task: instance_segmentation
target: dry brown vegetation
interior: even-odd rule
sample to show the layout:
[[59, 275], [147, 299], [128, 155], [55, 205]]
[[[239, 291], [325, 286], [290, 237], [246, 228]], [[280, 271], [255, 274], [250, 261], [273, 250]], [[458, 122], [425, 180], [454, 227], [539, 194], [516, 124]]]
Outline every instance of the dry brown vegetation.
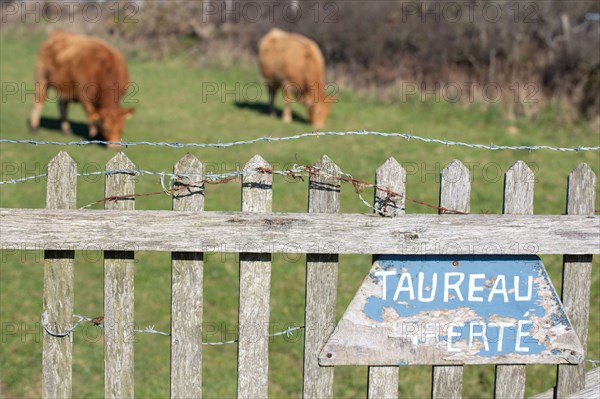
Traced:
[[[596, 118], [600, 115], [600, 2], [587, 0], [473, 1], [318, 1], [290, 0], [265, 1], [259, 0], [151, 1], [95, 3], [93, 10], [88, 2], [61, 3], [48, 0], [38, 2], [41, 25], [36, 23], [34, 14], [23, 15], [22, 2], [2, 2], [3, 31], [59, 28], [109, 37], [128, 53], [146, 58], [160, 58], [185, 51], [204, 62], [254, 62], [258, 40], [272, 25], [301, 33], [314, 39], [322, 47], [332, 79], [338, 84], [356, 89], [373, 89], [379, 99], [396, 101], [427, 100], [502, 103], [510, 119], [520, 115], [533, 117], [550, 102], [559, 104], [563, 120], [570, 121], [583, 117]], [[96, 8], [101, 9], [101, 18], [95, 19]]]

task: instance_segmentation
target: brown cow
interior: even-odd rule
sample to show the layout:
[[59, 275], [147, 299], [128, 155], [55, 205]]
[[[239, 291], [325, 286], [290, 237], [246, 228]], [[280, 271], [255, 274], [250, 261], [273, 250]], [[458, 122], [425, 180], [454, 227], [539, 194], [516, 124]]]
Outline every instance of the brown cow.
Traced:
[[269, 92], [269, 104], [271, 113], [274, 114], [274, 99], [278, 88], [283, 87], [285, 103], [282, 119], [286, 122], [292, 122], [291, 104], [295, 94], [308, 108], [309, 120], [316, 127], [320, 128], [324, 126], [331, 104], [335, 99], [331, 96], [327, 96], [324, 87], [324, 73], [325, 65], [323, 56], [317, 44], [313, 41], [299, 34], [289, 33], [273, 27], [259, 42], [259, 61], [261, 72], [266, 81]]
[[69, 102], [80, 102], [86, 111], [89, 127], [89, 135], [92, 140], [97, 136], [99, 127], [103, 138], [108, 141], [120, 141], [126, 118], [131, 117], [134, 108], [121, 108], [119, 103], [128, 88], [129, 78], [126, 64], [124, 58], [120, 52], [99, 39], [62, 32], [54, 32], [42, 45], [39, 51], [35, 73], [36, 91], [34, 105], [30, 119], [30, 129], [33, 134], [39, 129], [42, 108], [47, 95], [48, 88], [52, 87], [57, 91], [62, 130], [64, 134], [73, 134], [67, 118], [67, 107]]

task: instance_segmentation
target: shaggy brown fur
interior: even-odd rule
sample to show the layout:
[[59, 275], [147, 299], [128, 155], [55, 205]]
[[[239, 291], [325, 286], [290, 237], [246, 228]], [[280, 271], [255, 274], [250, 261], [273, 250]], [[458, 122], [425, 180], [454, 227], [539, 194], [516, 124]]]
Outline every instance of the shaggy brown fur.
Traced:
[[278, 88], [283, 87], [285, 103], [282, 119], [286, 122], [292, 122], [291, 103], [296, 99], [308, 106], [309, 120], [316, 127], [323, 127], [328, 116], [330, 105], [334, 101], [333, 97], [326, 95], [324, 85], [324, 75], [325, 65], [323, 55], [315, 42], [299, 34], [289, 33], [273, 27], [261, 40], [259, 44], [259, 61], [261, 72], [266, 81], [269, 92], [269, 102], [271, 113], [274, 113], [274, 98]]
[[108, 141], [120, 141], [126, 118], [130, 117], [134, 108], [121, 108], [119, 104], [129, 85], [129, 76], [124, 58], [119, 51], [97, 38], [76, 35], [64, 32], [54, 32], [42, 45], [39, 51], [35, 73], [36, 93], [34, 105], [30, 119], [30, 130], [35, 133], [39, 127], [42, 106], [47, 96], [48, 87], [57, 90], [62, 130], [65, 134], [73, 134], [67, 118], [67, 106], [69, 102], [81, 102], [88, 117], [90, 139], [97, 136], [99, 127], [103, 138]]

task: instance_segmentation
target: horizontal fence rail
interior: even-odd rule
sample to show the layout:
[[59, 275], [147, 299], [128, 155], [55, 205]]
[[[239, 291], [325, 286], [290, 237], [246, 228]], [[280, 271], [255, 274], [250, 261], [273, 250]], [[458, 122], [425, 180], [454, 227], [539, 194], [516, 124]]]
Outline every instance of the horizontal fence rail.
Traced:
[[[318, 354], [335, 327], [339, 261], [338, 254], [510, 255], [563, 254], [563, 300], [565, 310], [581, 342], [587, 342], [592, 254], [600, 254], [600, 216], [594, 216], [596, 176], [586, 164], [579, 164], [567, 177], [567, 215], [533, 215], [533, 173], [523, 161], [516, 162], [505, 175], [503, 215], [471, 214], [471, 175], [463, 163], [455, 159], [441, 171], [439, 205], [427, 204], [406, 195], [406, 170], [392, 157], [377, 170], [374, 184], [353, 179], [325, 155], [314, 165], [297, 165], [289, 171], [274, 171], [260, 155], [252, 158], [243, 169], [228, 176], [204, 175], [203, 163], [188, 153], [176, 164], [172, 174], [145, 172], [159, 175], [163, 192], [172, 195], [172, 211], [135, 210], [135, 197], [156, 193], [135, 194], [135, 175], [143, 173], [122, 152], [114, 156], [105, 167], [105, 198], [83, 207], [103, 203], [105, 210], [76, 209], [77, 164], [63, 151], [49, 163], [47, 178], [47, 209], [0, 209], [0, 248], [6, 251], [45, 250], [44, 306], [41, 321], [44, 331], [43, 364], [43, 397], [71, 397], [73, 343], [71, 334], [83, 321], [104, 329], [105, 345], [105, 397], [131, 397], [134, 393], [134, 347], [126, 338], [136, 333], [152, 333], [171, 337], [171, 397], [201, 397], [203, 386], [202, 345], [238, 344], [237, 397], [267, 397], [269, 390], [269, 337], [304, 330], [303, 398], [333, 398], [334, 367], [321, 367]], [[202, 342], [204, 254], [212, 252], [239, 253], [240, 281], [237, 339], [223, 342]], [[171, 331], [156, 331], [152, 325], [143, 330], [134, 329], [134, 272], [132, 264], [136, 251], [171, 251]], [[254, 340], [245, 325], [268, 323], [271, 316], [271, 253], [306, 253], [304, 323], [273, 334], [265, 327]], [[104, 315], [92, 318], [73, 315], [75, 250], [104, 250]], [[308, 176], [308, 213], [272, 213], [272, 176], [278, 173], [295, 179]], [[204, 211], [205, 184], [241, 182], [242, 212]], [[399, 367], [370, 366], [368, 374], [368, 398], [396, 398], [403, 377]], [[463, 366], [432, 366], [432, 398], [461, 397], [463, 388]], [[498, 364], [496, 370], [495, 397], [523, 398], [525, 390], [525, 366]], [[558, 365], [556, 396], [565, 398], [586, 386], [585, 365]], [[372, 209], [373, 214], [339, 214], [341, 183], [350, 183], [362, 201]], [[341, 133], [315, 133], [284, 138], [264, 138], [214, 146], [230, 146], [262, 141], [284, 141], [310, 136], [337, 135], [394, 135], [360, 131]], [[509, 147], [473, 145], [398, 134], [401, 138], [495, 150]], [[407, 200], [435, 209], [439, 214], [404, 214]], [[373, 203], [360, 196], [365, 186], [374, 188]], [[176, 147], [193, 146], [176, 143], [149, 143]], [[584, 149], [547, 148], [562, 151], [576, 151]], [[14, 184], [31, 178], [1, 182]], [[518, 149], [543, 149], [535, 146]]]
[[123, 211], [12, 209], [2, 208], [0, 212], [0, 222], [2, 229], [1, 248], [12, 249], [122, 250], [274, 253], [329, 253], [362, 254], [366, 253], [389, 254], [403, 253], [416, 254], [581, 254], [600, 253], [600, 216], [556, 215], [502, 215], [480, 214], [458, 215], [408, 215], [392, 218], [361, 214], [254, 213], [207, 211], [201, 213], [170, 211]]

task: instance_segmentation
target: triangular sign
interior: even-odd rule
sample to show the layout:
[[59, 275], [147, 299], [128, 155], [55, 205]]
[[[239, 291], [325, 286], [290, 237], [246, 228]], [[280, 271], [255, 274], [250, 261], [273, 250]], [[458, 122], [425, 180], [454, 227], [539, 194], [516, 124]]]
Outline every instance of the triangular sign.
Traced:
[[580, 363], [583, 359], [583, 348], [569, 321], [541, 260], [536, 256], [478, 256], [413, 255], [409, 256], [382, 256], [377, 259], [320, 354], [320, 365], [399, 365], [418, 364], [425, 365], [563, 363]]

